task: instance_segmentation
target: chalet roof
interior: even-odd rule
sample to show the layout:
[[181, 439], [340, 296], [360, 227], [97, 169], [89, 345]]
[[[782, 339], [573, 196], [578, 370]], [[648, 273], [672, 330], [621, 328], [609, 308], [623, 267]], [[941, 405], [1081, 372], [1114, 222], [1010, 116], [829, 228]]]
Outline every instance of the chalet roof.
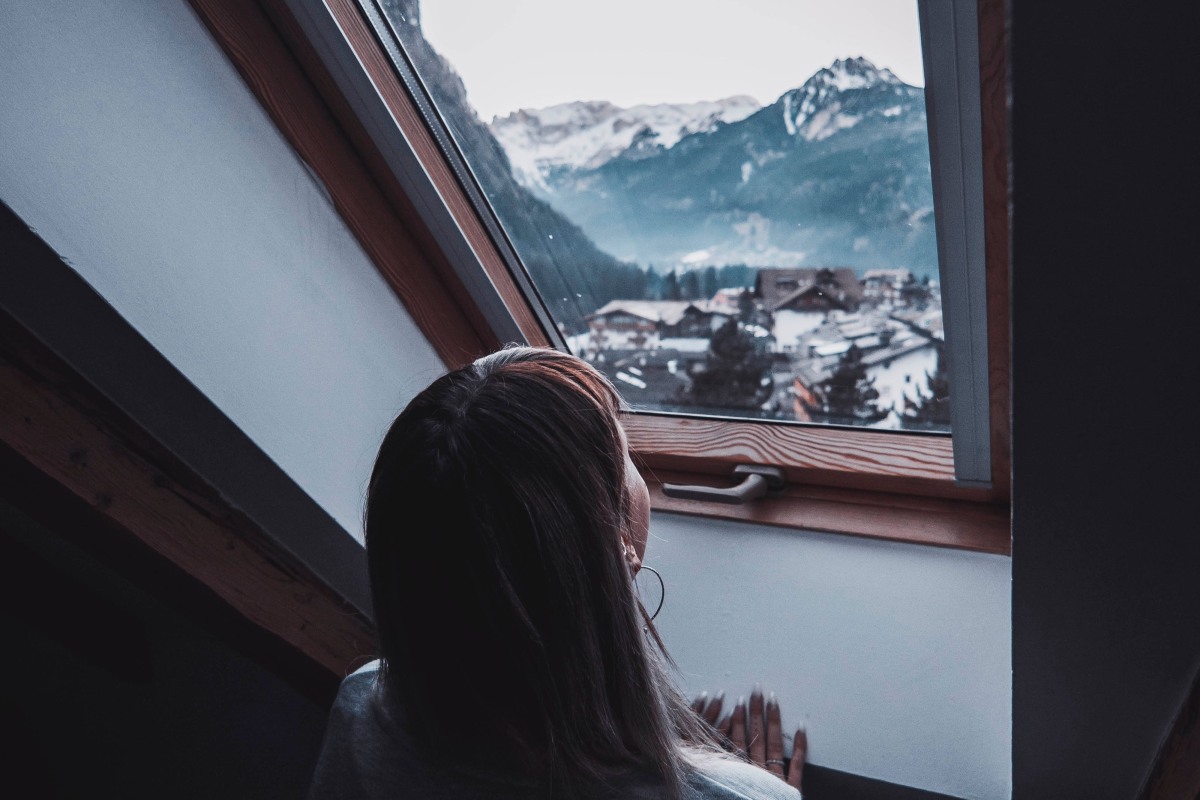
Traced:
[[880, 280], [885, 280], [894, 283], [903, 283], [913, 277], [913, 273], [908, 268], [896, 268], [892, 269], [871, 269], [866, 271], [863, 276], [863, 281]]
[[768, 268], [760, 269], [756, 278], [754, 293], [768, 310], [774, 311], [784, 307], [814, 288], [821, 288], [830, 299], [847, 307], [856, 307], [862, 297], [862, 289], [855, 270], [849, 267], [813, 268]]
[[935, 346], [934, 340], [921, 337], [913, 337], [913, 338], [891, 346], [872, 349], [864, 353], [862, 360], [864, 365], [868, 367], [881, 363], [893, 360], [905, 355]]
[[849, 324], [838, 325], [839, 333], [847, 339], [855, 339], [872, 335], [877, 334], [879, 329], [878, 327], [861, 321], [857, 321]]
[[739, 287], [734, 288], [725, 288], [719, 289], [708, 302], [711, 309], [715, 311], [724, 311], [736, 314], [739, 310], [740, 297], [744, 289]]
[[796, 289], [783, 297], [770, 307], [770, 311], [787, 310], [787, 307], [806, 295], [817, 295], [827, 298], [830, 304], [840, 309], [849, 307], [845, 298], [846, 292], [839, 287], [810, 284]]
[[629, 300], [612, 300], [599, 309], [585, 316], [590, 319], [616, 313], [624, 313], [654, 322], [669, 325], [674, 325], [681, 321], [690, 307], [701, 313], [714, 313], [728, 315], [729, 311], [712, 307], [711, 301]]

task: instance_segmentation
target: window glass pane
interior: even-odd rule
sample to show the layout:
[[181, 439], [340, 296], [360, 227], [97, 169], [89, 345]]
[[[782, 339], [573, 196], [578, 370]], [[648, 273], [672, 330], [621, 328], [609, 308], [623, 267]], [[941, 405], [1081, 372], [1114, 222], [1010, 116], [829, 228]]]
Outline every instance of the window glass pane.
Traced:
[[917, 3], [882, 0], [843, 3], [761, 0], [699, 6], [685, 1], [609, 0], [601, 5], [534, 0], [498, 4], [480, 0], [378, 0], [411, 62], [569, 349], [608, 373], [635, 409], [812, 423], [949, 432], [949, 404]]

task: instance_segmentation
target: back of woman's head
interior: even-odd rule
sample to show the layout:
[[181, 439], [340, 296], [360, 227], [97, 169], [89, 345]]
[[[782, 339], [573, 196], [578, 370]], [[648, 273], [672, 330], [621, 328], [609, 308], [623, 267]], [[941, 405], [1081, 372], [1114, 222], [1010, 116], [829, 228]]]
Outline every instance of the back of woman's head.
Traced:
[[471, 746], [528, 771], [549, 769], [557, 782], [596, 778], [613, 768], [640, 766], [677, 785], [680, 763], [677, 756], [681, 698], [664, 684], [662, 666], [643, 633], [644, 618], [621, 547], [630, 503], [625, 476], [625, 446], [618, 419], [620, 399], [606, 379], [586, 363], [565, 353], [539, 348], [509, 348], [441, 377], [415, 398], [396, 419], [381, 446], [370, 483], [366, 520], [366, 542], [375, 615], [384, 661], [384, 682], [401, 705], [414, 739], [428, 746], [430, 756], [463, 751], [467, 729]]

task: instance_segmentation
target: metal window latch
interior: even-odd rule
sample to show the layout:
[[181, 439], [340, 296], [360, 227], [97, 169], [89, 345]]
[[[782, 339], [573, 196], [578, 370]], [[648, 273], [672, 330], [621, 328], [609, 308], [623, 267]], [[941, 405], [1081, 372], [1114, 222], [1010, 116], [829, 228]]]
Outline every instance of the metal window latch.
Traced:
[[717, 502], [729, 504], [741, 504], [764, 496], [771, 492], [779, 492], [784, 486], [784, 474], [782, 469], [770, 466], [754, 465], [739, 465], [734, 468], [733, 476], [745, 476], [740, 484], [730, 488], [718, 488], [692, 485], [662, 484], [662, 491], [669, 497]]

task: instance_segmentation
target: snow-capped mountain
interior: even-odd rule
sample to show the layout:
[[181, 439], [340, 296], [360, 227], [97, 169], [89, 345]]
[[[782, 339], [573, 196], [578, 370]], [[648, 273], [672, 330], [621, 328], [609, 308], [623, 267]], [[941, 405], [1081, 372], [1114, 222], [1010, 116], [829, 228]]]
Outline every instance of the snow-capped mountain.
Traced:
[[800, 87], [784, 94], [777, 103], [782, 103], [784, 124], [789, 134], [798, 135], [811, 142], [825, 139], [839, 131], [853, 127], [863, 120], [863, 114], [876, 113], [885, 117], [899, 115], [903, 110], [903, 104], [898, 101], [895, 105], [858, 103], [862, 92], [898, 90], [903, 96], [908, 87], [887, 68], [878, 68], [868, 60], [859, 57], [835, 61], [831, 66], [819, 70]]
[[624, 108], [605, 101], [566, 103], [539, 109], [522, 109], [492, 120], [488, 127], [504, 148], [513, 167], [515, 177], [527, 187], [545, 188], [548, 175], [558, 169], [593, 169], [622, 154], [648, 155], [671, 147], [687, 135], [710, 132], [719, 124], [741, 121], [760, 109], [761, 103], [748, 96], [736, 96], [709, 102], [648, 104]]
[[606, 104], [571, 104], [551, 110], [517, 112], [491, 126], [514, 165], [516, 178], [575, 223], [604, 251], [637, 264], [697, 266], [743, 263], [756, 266], [843, 265], [859, 269], [903, 267], [936, 277], [936, 255], [924, 93], [864, 58], [837, 59], [770, 105], [721, 124], [711, 117], [695, 131], [653, 129], [643, 116], [618, 128], [621, 111]]

